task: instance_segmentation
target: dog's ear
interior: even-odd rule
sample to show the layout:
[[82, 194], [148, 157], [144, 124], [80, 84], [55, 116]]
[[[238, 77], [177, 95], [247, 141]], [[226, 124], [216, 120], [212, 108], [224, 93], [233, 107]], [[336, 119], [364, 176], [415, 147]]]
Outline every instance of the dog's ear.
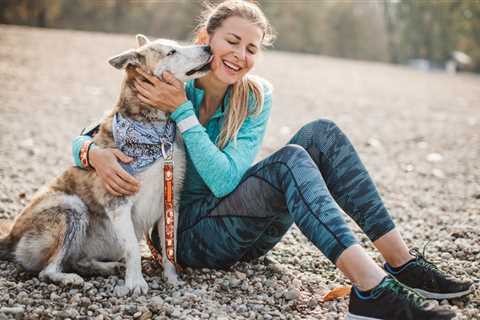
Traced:
[[108, 60], [109, 64], [118, 69], [122, 69], [127, 67], [126, 66], [130, 64], [133, 65], [137, 66], [141, 64], [141, 56], [136, 50], [132, 49], [131, 49], [113, 57], [112, 57]]
[[145, 36], [141, 34], [137, 34], [136, 37], [138, 47], [140, 47], [150, 42], [148, 38]]

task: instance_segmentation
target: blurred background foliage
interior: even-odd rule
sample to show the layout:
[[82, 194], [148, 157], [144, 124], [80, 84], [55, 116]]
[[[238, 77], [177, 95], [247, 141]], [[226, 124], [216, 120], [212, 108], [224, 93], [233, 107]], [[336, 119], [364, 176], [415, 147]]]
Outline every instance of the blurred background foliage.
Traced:
[[[453, 51], [462, 51], [473, 59], [467, 69], [480, 73], [480, 0], [275, 0], [257, 0], [279, 35], [273, 49], [326, 55], [336, 57], [406, 64], [413, 59], [426, 61], [433, 67], [442, 68], [451, 57]], [[142, 33], [155, 37], [173, 38], [180, 40], [191, 40], [193, 36], [192, 32], [197, 22], [197, 18], [202, 9], [202, 2], [193, 0], [136, 1], [132, 0], [0, 0], [0, 23], [52, 28], [61, 28], [120, 33]]]

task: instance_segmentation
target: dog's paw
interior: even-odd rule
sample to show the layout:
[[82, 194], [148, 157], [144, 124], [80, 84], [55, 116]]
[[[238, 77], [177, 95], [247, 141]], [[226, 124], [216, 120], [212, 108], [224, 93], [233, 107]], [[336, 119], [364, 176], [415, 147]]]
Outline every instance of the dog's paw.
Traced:
[[82, 287], [83, 286], [85, 281], [84, 280], [80, 275], [73, 273], [59, 273], [41, 272], [39, 275], [39, 279], [43, 281], [50, 281], [58, 284], [65, 287], [72, 286], [78, 287]]
[[147, 282], [142, 278], [141, 280], [137, 281], [131, 285], [130, 290], [131, 294], [132, 294], [135, 296], [142, 294], [147, 294], [147, 293], [149, 289]]
[[66, 274], [66, 275], [61, 281], [62, 285], [67, 286], [83, 287], [85, 281], [84, 280], [80, 275], [72, 273], [68, 274]]
[[185, 284], [185, 282], [180, 280], [179, 281], [178, 275], [176, 272], [175, 266], [167, 261], [164, 264], [164, 269], [163, 276], [167, 283], [173, 286], [181, 286]]
[[143, 294], [147, 294], [149, 288], [147, 282], [142, 278], [138, 279], [132, 280], [126, 280], [125, 285], [117, 285], [114, 290], [115, 295], [119, 297], [122, 297], [128, 295], [132, 295], [137, 296]]
[[181, 286], [185, 285], [185, 281], [180, 280], [176, 274], [169, 273], [165, 273], [164, 276], [166, 280], [167, 283], [175, 287]]
[[118, 297], [123, 297], [128, 295], [130, 290], [124, 285], [116, 285], [114, 290], [114, 294]]

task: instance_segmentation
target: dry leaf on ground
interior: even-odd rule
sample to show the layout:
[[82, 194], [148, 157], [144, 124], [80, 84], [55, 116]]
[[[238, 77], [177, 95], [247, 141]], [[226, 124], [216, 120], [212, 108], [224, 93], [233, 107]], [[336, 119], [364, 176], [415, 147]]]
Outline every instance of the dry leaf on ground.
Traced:
[[329, 301], [336, 300], [336, 299], [348, 296], [350, 294], [351, 288], [350, 286], [346, 287], [337, 287], [333, 289], [323, 296], [323, 301]]

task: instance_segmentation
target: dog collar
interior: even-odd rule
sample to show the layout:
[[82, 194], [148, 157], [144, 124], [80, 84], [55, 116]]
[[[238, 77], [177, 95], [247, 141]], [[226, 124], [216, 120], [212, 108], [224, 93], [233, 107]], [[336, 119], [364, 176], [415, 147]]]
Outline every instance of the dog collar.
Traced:
[[127, 117], [122, 116], [120, 113], [116, 113], [112, 121], [112, 131], [115, 143], [118, 149], [135, 160], [127, 164], [120, 162], [123, 168], [132, 175], [145, 169], [156, 161], [162, 158], [166, 159], [166, 156], [170, 151], [175, 140], [176, 130], [176, 125], [174, 121], [170, 119], [166, 121], [151, 121], [145, 122], [133, 120]]

